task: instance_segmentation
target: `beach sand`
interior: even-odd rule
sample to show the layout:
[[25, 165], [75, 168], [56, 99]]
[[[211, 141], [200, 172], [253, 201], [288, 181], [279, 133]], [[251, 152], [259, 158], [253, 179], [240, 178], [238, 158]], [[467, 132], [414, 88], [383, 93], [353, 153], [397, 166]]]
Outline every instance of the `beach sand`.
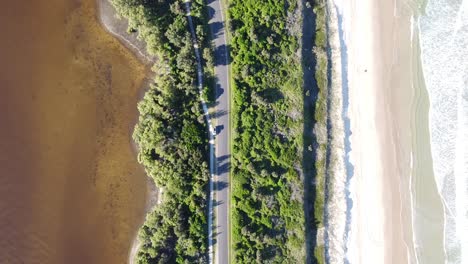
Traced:
[[414, 251], [411, 224], [411, 209], [409, 184], [411, 173], [411, 117], [411, 108], [414, 98], [411, 67], [412, 63], [411, 30], [411, 8], [404, 4], [389, 0], [383, 1], [361, 0], [352, 2], [344, 8], [346, 39], [348, 49], [349, 107], [349, 115], [351, 122], [351, 162], [354, 167], [354, 174], [350, 186], [353, 203], [351, 211], [351, 228], [348, 246], [348, 260], [352, 263], [403, 263], [414, 262]]

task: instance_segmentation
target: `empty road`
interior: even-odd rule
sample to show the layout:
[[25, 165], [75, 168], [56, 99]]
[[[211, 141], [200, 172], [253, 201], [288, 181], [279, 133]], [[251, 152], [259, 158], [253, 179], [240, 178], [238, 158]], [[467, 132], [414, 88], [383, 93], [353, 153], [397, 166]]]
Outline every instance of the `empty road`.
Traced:
[[[213, 37], [215, 64], [215, 76], [217, 80], [215, 86], [216, 98], [215, 115], [211, 116], [202, 95], [203, 83], [203, 71], [200, 54], [201, 54], [191, 14], [190, 8], [191, 4], [190, 0], [184, 0], [195, 53], [197, 61], [197, 82], [204, 113], [210, 131], [209, 135], [210, 153], [210, 183], [209, 218], [208, 222], [209, 228], [209, 260], [210, 264], [213, 262], [213, 250], [215, 254], [214, 259], [214, 263], [219, 264], [229, 263], [230, 246], [229, 239], [229, 212], [230, 200], [229, 187], [230, 183], [229, 179], [230, 167], [230, 122], [229, 118], [230, 114], [230, 97], [229, 84], [228, 53], [226, 41], [225, 27], [222, 6], [220, 0], [208, 0], [208, 5], [210, 18], [209, 23]], [[216, 219], [213, 225], [213, 215]], [[213, 116], [215, 119], [214, 125], [212, 121]]]
[[213, 241], [215, 254], [214, 263], [219, 264], [229, 263], [230, 245], [230, 227], [229, 219], [230, 197], [229, 189], [230, 183], [230, 162], [231, 158], [230, 147], [230, 101], [228, 55], [224, 16], [224, 12], [221, 0], [208, 0], [208, 4], [210, 19], [209, 23], [213, 37], [213, 44], [215, 48], [215, 76], [217, 80], [216, 85], [216, 114], [214, 115], [217, 133], [215, 140], [215, 182], [214, 206], [215, 214], [214, 237]]

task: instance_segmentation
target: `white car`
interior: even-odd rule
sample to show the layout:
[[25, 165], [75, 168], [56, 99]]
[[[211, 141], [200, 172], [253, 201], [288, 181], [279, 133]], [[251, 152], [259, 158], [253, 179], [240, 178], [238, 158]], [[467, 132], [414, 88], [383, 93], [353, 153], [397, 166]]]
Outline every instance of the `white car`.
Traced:
[[216, 136], [216, 129], [212, 126], [210, 126], [210, 129], [209, 129], [212, 135], [215, 136]]

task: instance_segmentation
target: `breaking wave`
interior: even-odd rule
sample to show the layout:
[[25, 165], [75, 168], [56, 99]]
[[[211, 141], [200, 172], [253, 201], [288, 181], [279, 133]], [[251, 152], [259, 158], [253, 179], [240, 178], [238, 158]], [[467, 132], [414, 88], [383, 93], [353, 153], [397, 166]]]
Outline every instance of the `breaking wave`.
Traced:
[[446, 263], [468, 263], [468, 58], [468, 0], [429, 0], [424, 13], [419, 20], [421, 47], [421, 55], [426, 87], [430, 98], [430, 109], [429, 113], [431, 142], [434, 174], [438, 190], [443, 200], [445, 217], [444, 244], [446, 255]]

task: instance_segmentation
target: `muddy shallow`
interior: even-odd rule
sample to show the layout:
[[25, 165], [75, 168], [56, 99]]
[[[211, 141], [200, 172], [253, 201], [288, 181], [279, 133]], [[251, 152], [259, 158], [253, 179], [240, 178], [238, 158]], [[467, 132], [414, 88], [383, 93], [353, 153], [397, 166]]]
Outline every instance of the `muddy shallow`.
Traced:
[[124, 47], [113, 37], [104, 31], [96, 18], [95, 1], [59, 0], [41, 1], [6, 1], [0, 10], [0, 21], [2, 25], [2, 35], [0, 42], [0, 232], [0, 258], [3, 263], [126, 263], [130, 247], [136, 232], [144, 217], [147, 180], [142, 168], [138, 165], [131, 144], [131, 134], [135, 120], [138, 92], [146, 71], [144, 66]]

